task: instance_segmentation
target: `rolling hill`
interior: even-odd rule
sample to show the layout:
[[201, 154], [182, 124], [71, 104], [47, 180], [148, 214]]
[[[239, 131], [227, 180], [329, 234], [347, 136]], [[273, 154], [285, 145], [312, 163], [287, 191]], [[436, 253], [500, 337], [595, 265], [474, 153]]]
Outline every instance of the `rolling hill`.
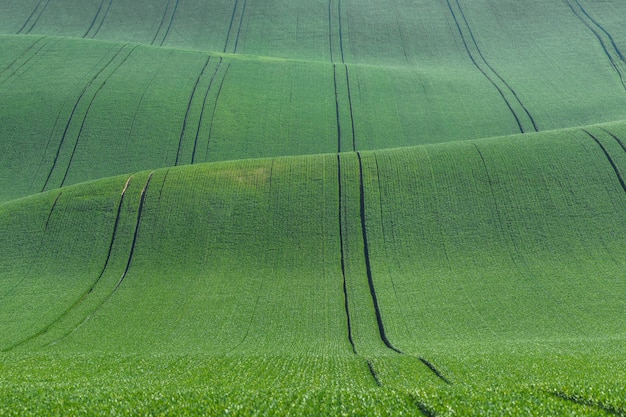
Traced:
[[8, 0], [0, 3], [0, 384], [0, 415], [136, 414], [157, 415], [626, 415], [626, 254], [626, 59], [626, 33], [619, 17], [626, 11], [618, 1], [565, 0], [548, 4], [539, 1], [441, 0], [216, 1]]

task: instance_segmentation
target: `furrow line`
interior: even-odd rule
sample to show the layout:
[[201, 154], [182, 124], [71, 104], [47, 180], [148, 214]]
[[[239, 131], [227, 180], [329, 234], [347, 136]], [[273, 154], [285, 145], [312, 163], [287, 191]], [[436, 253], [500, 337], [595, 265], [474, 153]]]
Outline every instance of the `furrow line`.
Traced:
[[352, 150], [355, 151], [357, 150], [356, 145], [355, 124], [354, 121], [353, 112], [353, 108], [351, 90], [348, 68], [347, 64], [344, 63], [345, 70], [346, 76], [347, 92], [349, 108], [349, 115], [351, 124], [352, 134]]
[[437, 417], [437, 415], [435, 411], [431, 409], [428, 405], [423, 402], [413, 394], [409, 394], [408, 396], [412, 402], [425, 417]]
[[217, 74], [221, 66], [223, 58], [219, 57], [218, 63], [212, 75], [205, 93], [201, 107], [201, 111], [197, 127], [196, 132], [192, 154], [191, 164], [195, 164], [195, 158], [197, 147], [199, 137], [205, 112], [204, 112], [207, 102], [210, 91]]
[[[6, 288], [2, 288], [3, 291], [0, 294], [0, 300], [13, 293], [15, 289], [19, 287], [28, 277], [34, 268], [35, 261], [31, 261], [28, 269], [16, 283]], [[37, 253], [40, 253], [43, 247], [46, 235], [48, 230], [48, 226], [58, 201], [62, 193], [60, 190], [50, 209], [46, 220], [45, 227], [39, 242]]]
[[613, 138], [621, 147], [624, 151], [625, 153], [626, 151], [626, 144], [617, 136], [611, 132], [606, 129], [602, 127], [599, 128], [602, 130]]
[[90, 25], [83, 35], [82, 38], [86, 38], [87, 36], [94, 26], [97, 19], [100, 14], [105, 1], [106, 0], [101, 0], [97, 11], [92, 20]]
[[332, 15], [331, 8], [332, 0], [328, 0], [328, 24], [329, 34], [328, 32], [329, 40], [329, 44], [330, 60], [333, 64], [335, 62], [334, 57], [333, 37], [332, 28], [333, 28], [332, 21]]
[[[153, 74], [149, 82], [148, 82], [143, 90], [138, 102], [137, 106], [134, 111], [133, 118], [131, 122], [130, 126], [126, 140], [127, 143], [130, 142], [134, 128], [137, 119], [137, 115], [147, 93], [152, 84], [156, 78], [159, 72], [163, 68], [160, 65], [157, 70]], [[169, 60], [169, 59], [173, 53], [173, 50], [170, 50], [168, 55], [165, 59], [165, 61]]]
[[131, 174], [128, 178], [123, 188], [117, 205], [116, 214], [108, 250], [103, 267], [98, 277], [89, 289], [87, 295], [91, 293], [102, 277], [109, 263], [110, 259], [117, 233], [123, 202], [124, 202], [125, 194], [132, 180], [133, 176]]
[[238, 0], [235, 0], [235, 1], [229, 25], [225, 42], [225, 45], [223, 50], [224, 54], [227, 50], [228, 45], [232, 28], [234, 21], [238, 3]]
[[606, 404], [601, 401], [585, 398], [581, 396], [568, 394], [564, 392], [559, 391], [555, 392], [548, 392], [548, 394], [574, 404], [585, 406], [591, 408], [613, 415], [620, 417], [626, 417], [626, 409], [619, 408], [609, 404]]
[[[101, 279], [107, 267], [111, 253], [116, 234], [125, 193], [131, 181], [132, 177], [131, 175], [127, 180], [122, 190], [118, 203], [112, 236], [104, 266], [97, 278], [91, 285], [88, 290], [81, 295], [71, 306], [64, 311], [56, 318], [42, 329], [31, 335], [2, 350], [4, 352], [10, 351], [31, 341], [47, 333], [54, 325], [58, 323], [86, 299], [92, 292]], [[62, 193], [59, 193], [52, 207], [48, 220], [50, 219], [52, 211], [56, 206], [58, 200]], [[56, 343], [71, 334], [76, 328], [75, 328], [64, 335], [52, 343]]]
[[495, 69], [484, 56], [477, 42], [470, 25], [462, 8], [460, 4], [459, 0], [455, 0], [462, 17], [463, 21], [464, 21], [470, 35], [472, 41], [481, 59], [494, 75], [500, 80], [513, 96], [524, 112], [527, 116], [531, 123], [533, 127], [534, 131], [538, 131], [537, 125], [534, 119], [529, 111], [523, 103], [514, 89], [508, 83]]
[[626, 183], [619, 170], [615, 162], [611, 156], [606, 148], [598, 138], [585, 129], [581, 129], [584, 133], [588, 135], [601, 149], [611, 166], [624, 192], [626, 192]]
[[90, 101], [84, 114], [83, 119], [72, 150], [69, 161], [66, 168], [63, 178], [61, 182], [61, 187], [64, 186], [76, 152], [81, 134], [82, 134], [87, 118], [93, 104], [97, 96], [104, 87], [110, 78], [127, 60], [134, 51], [140, 45], [135, 45], [131, 50], [117, 66], [105, 79], [95, 92]]
[[337, 152], [340, 153], [342, 150], [342, 140], [340, 114], [340, 108], [338, 95], [337, 80], [337, 65], [333, 62], [333, 80], [334, 84], [335, 104], [336, 115], [337, 125], [337, 136], [338, 148]]
[[96, 30], [91, 37], [93, 39], [98, 34], [102, 27], [108, 15], [111, 8], [112, 2], [114, 0], [109, 0], [109, 2], [106, 10]]
[[368, 360], [366, 360], [369, 371], [377, 386], [381, 387], [383, 385], [382, 384], [374, 368], [372, 363]]
[[611, 44], [613, 48], [618, 55], [621, 61], [624, 61], [624, 57], [621, 51], [614, 40], [612, 36], [598, 21], [591, 16], [578, 0], [574, 0], [584, 15], [599, 29], [608, 37]]
[[422, 357], [417, 358], [440, 379], [447, 384], [452, 385], [451, 381], [444, 376], [431, 362]]
[[[131, 182], [134, 175], [131, 175], [126, 181], [117, 204], [116, 214], [108, 250], [104, 265], [99, 275], [89, 288], [77, 302], [76, 302], [49, 326], [48, 329], [54, 324], [60, 322], [62, 318], [68, 314], [82, 303], [95, 289], [95, 288], [101, 280], [108, 266], [116, 238], [121, 212], [125, 198], [126, 192]], [[53, 345], [58, 343], [73, 333], [96, 313], [110, 297], [114, 291], [107, 295], [103, 301], [99, 303], [95, 309], [90, 313], [77, 325], [56, 339], [48, 343], [46, 346]]]
[[359, 177], [360, 199], [360, 217], [364, 254], [368, 283], [371, 297], [373, 302], [379, 333], [381, 339], [387, 348], [400, 354], [404, 353], [391, 343], [386, 334], [377, 296], [373, 280], [366, 227], [365, 210], [365, 196], [362, 161], [360, 152], [356, 152], [359, 164]]
[[342, 25], [341, 1], [342, 0], [337, 0], [338, 20], [339, 45], [340, 47], [341, 62], [345, 64], [344, 48], [343, 44]]
[[163, 46], [171, 30], [173, 23], [177, 10], [179, 4], [179, 0], [176, 0], [174, 6], [170, 19], [169, 23], [164, 36], [160, 43], [160, 46]]
[[339, 225], [340, 252], [341, 256], [340, 263], [343, 281], [344, 303], [344, 308], [347, 320], [348, 338], [353, 352], [356, 356], [357, 352], [353, 338], [350, 312], [345, 263], [345, 245], [343, 233], [344, 224], [343, 219], [344, 212], [343, 201], [342, 173], [341, 168], [341, 157], [339, 153], [337, 154], [338, 172], [338, 177], [339, 209], [338, 213]]
[[52, 166], [45, 181], [41, 191], [45, 191], [51, 178], [52, 174], [55, 169], [69, 129], [78, 107], [89, 88], [100, 75], [119, 55], [126, 46], [125, 45], [118, 49], [118, 50], [114, 55], [88, 82], [83, 89], [74, 105], [67, 122], [54, 158]]
[[504, 101], [514, 118], [520, 132], [523, 133], [525, 132], [520, 119], [507, 98], [504, 92], [493, 79], [478, 63], [471, 51], [458, 19], [449, 0], [445, 0], [449, 9], [465, 49], [472, 63], [496, 89]]
[[181, 155], [180, 155], [185, 134], [189, 116], [196, 92], [201, 79], [204, 75], [210, 61], [211, 57], [210, 55], [206, 60], [198, 77], [197, 78], [191, 93], [186, 110], [180, 135], [175, 163], [176, 167], [179, 163]]
[[242, 11], [240, 16], [238, 28], [234, 46], [233, 51], [233, 53], [236, 53], [237, 51], [240, 37], [241, 29], [243, 25], [243, 20], [247, 3], [247, 0], [243, 0], [243, 4]]
[[[506, 235], [507, 229], [506, 231], [505, 223], [502, 217], [501, 210], [496, 198], [496, 195], [493, 188], [493, 181], [487, 165], [486, 161], [482, 152], [475, 142], [471, 141], [470, 142], [473, 146], [477, 152], [480, 158], [488, 183], [491, 196], [497, 216], [498, 224], [502, 234]], [[513, 255], [509, 250], [510, 257], [512, 262], [518, 271], [520, 271], [518, 264]], [[516, 253], [519, 253], [519, 249], [514, 241], [511, 236], [510, 238], [513, 248]]]
[[15, 34], [22, 34], [24, 30], [29, 24], [41, 6], [44, 5], [39, 12], [33, 23], [30, 27], [25, 33], [27, 34], [30, 33], [39, 20], [41, 16], [47, 7], [50, 0], [40, 0], [31, 13], [20, 29]]
[[[231, 38], [231, 34], [233, 33], [233, 27], [235, 23], [235, 16], [236, 18], [239, 2], [239, 0], [235, 0], [228, 29], [224, 47], [223, 52], [226, 53], [228, 48], [229, 43]], [[238, 25], [237, 36], [239, 36], [239, 32], [241, 28], [241, 19]], [[236, 50], [236, 46], [232, 49]], [[238, 39], [234, 42], [237, 43]]]
[[44, 235], [48, 230], [50, 221], [53, 213], [60, 198], [63, 193], [62, 190], [56, 197], [52, 205], [47, 217], [44, 229]]
[[[621, 69], [619, 64], [611, 54], [605, 42], [600, 34], [584, 17], [577, 13], [573, 6], [569, 0], [564, 0], [567, 5], [571, 11], [581, 23], [589, 29], [597, 39], [604, 53], [608, 59], [611, 65], [619, 77], [622, 85], [626, 91], [626, 76], [623, 69]], [[621, 54], [619, 51], [618, 53], [620, 56]]]
[[170, 9], [171, 0], [168, 0], [165, 7], [161, 21], [154, 36], [152, 42], [151, 40], [151, 45], [154, 45], [158, 36], [162, 29], [165, 23], [168, 13], [169, 7]]
[[[23, 68], [35, 57], [45, 48], [48, 43], [48, 41], [42, 45], [23, 62], [16, 68], [5, 78], [0, 82], [0, 86], [4, 85], [7, 81], [11, 79], [15, 74]], [[36, 41], [6, 67], [0, 74], [0, 76], [6, 72], [22, 58], [28, 54], [38, 43], [47, 38], [47, 36], [43, 36]]]
[[226, 67], [219, 86], [214, 103], [212, 111], [211, 119], [209, 127], [209, 133], [208, 133], [206, 149], [205, 154], [205, 160], [208, 160], [209, 149], [211, 140], [214, 122], [217, 106], [219, 99], [228, 71], [230, 67], [230, 63], [228, 63]]
[[152, 178], [154, 173], [154, 170], [149, 175], [147, 180], [141, 192], [139, 205], [134, 233], [130, 251], [127, 263], [124, 271], [120, 279], [116, 285], [114, 289], [112, 294], [116, 292], [121, 285], [125, 279], [131, 266], [133, 258], [139, 231], [141, 222], [141, 218], [146, 194]]

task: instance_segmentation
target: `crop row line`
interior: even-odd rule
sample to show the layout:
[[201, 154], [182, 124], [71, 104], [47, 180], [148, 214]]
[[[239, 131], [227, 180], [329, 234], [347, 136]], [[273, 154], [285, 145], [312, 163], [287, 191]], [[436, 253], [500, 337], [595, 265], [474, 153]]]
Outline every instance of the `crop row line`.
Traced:
[[[229, 46], [233, 47], [231, 53], [236, 53], [237, 51], [242, 27], [243, 25], [243, 20], [247, 3], [247, 0], [242, 0], [242, 7], [239, 7], [239, 0], [235, 0], [232, 12], [227, 34], [223, 51], [224, 53], [228, 52]], [[237, 28], [236, 33], [233, 33], [233, 28], [237, 19]], [[231, 41], [231, 37], [235, 37], [235, 41]], [[234, 45], [230, 45], [230, 44], [234, 42]]]
[[343, 282], [344, 302], [344, 308], [347, 320], [348, 338], [354, 354], [356, 355], [357, 353], [356, 347], [353, 339], [352, 332], [351, 316], [350, 315], [348, 290], [347, 286], [346, 267], [345, 244], [346, 244], [343, 231], [344, 227], [343, 217], [345, 213], [343, 202], [342, 172], [341, 167], [341, 156], [338, 152], [337, 156], [338, 172], [338, 189], [339, 197], [338, 201], [339, 211], [338, 210], [339, 226], [340, 252], [340, 263]]
[[[624, 63], [624, 57], [610, 33], [595, 19], [591, 16], [578, 0], [575, 1], [579, 11], [577, 12], [570, 0], [564, 0], [564, 1], [571, 11], [593, 34], [597, 39], [601, 46], [612, 67], [616, 72], [624, 89], [626, 90], [626, 76], [625, 71], [621, 64]], [[611, 43], [611, 48], [608, 47], [600, 32], [604, 33], [608, 39], [608, 43]], [[611, 50], [617, 54], [617, 58], [612, 55]]]
[[599, 128], [602, 130], [614, 139], [620, 146], [624, 151], [625, 153], [626, 151], [626, 145], [618, 136], [613, 133], [602, 127]]
[[[24, 23], [16, 33], [17, 34], [24, 34], [22, 33], [28, 34], [32, 31], [35, 25], [37, 24], [43, 13], [48, 6], [50, 0], [40, 0], [35, 7], [27, 19]], [[28, 30], [25, 29], [29, 26]]]
[[356, 153], [358, 159], [359, 171], [359, 183], [360, 205], [360, 220], [363, 243], [363, 247], [367, 278], [370, 293], [374, 307], [379, 334], [381, 339], [387, 348], [399, 354], [403, 354], [403, 352], [394, 346], [387, 337], [384, 324], [381, 313], [377, 295], [373, 280], [369, 250], [368, 235], [367, 237], [365, 210], [365, 194], [363, 172], [362, 160], [360, 152]]
[[186, 110], [180, 135], [177, 153], [175, 161], [175, 166], [179, 164], [180, 156], [181, 149], [187, 125], [188, 119], [194, 98], [196, 94], [197, 89], [201, 79], [204, 75], [206, 71], [208, 65], [211, 59], [211, 56], [208, 56], [203, 66], [201, 71], [196, 80], [189, 99]]
[[[210, 91], [222, 64], [223, 58], [219, 57], [218, 63], [211, 77], [203, 98], [200, 115], [199, 119], [194, 140], [194, 144], [192, 154], [191, 163], [194, 164], [195, 162], [196, 153], [198, 141], [199, 138], [206, 107]], [[224, 78], [222, 78], [219, 90], [220, 92], [224, 81]], [[217, 98], [214, 103], [213, 114], [214, 117], [215, 107], [217, 102]], [[209, 140], [210, 142], [210, 137], [207, 141], [207, 149]]]
[[[464, 12], [460, 4], [459, 0], [455, 0], [456, 7], [464, 25], [465, 31], [462, 28], [461, 21], [454, 10], [450, 0], [446, 0], [447, 5], [452, 17], [465, 49], [472, 63], [494, 87], [502, 98], [512, 114], [521, 133], [526, 132], [521, 114], [525, 114], [532, 126], [532, 130], [538, 131], [538, 127], [533, 117], [521, 100], [516, 92], [511, 86], [494, 68], [485, 57], [480, 48]], [[513, 102], [517, 102], [522, 110], [515, 111]], [[512, 95], [512, 99], [508, 100], [506, 91]], [[496, 81], [496, 77], [502, 85], [501, 87]], [[476, 52], [472, 53], [472, 47]]]
[[118, 289], [125, 279], [132, 263], [133, 258], [140, 227], [144, 204], [147, 191], [154, 173], [153, 170], [149, 175], [140, 195], [140, 200], [135, 227], [133, 238], [131, 246], [127, 263], [124, 271], [120, 279], [116, 285], [113, 291], [114, 293]]
[[[166, 21], [168, 21], [168, 24], [164, 34], [159, 43], [159, 46], [163, 46], [171, 30], [176, 13], [178, 8], [179, 0], [175, 0], [173, 8], [170, 7], [172, 0], [168, 0], [168, 1], [164, 10], [162, 18], [158, 28], [151, 42], [151, 46], [155, 44], [164, 26]], [[168, 18], [168, 11], [172, 10], [169, 14], [169, 21]]]
[[110, 78], [127, 60], [133, 52], [138, 46], [137, 45], [131, 49], [131, 50], [117, 66], [105, 79], [95, 92], [91, 99], [83, 117], [80, 128], [73, 147], [68, 164], [61, 182], [61, 186], [65, 185], [66, 180], [77, 149], [80, 137], [82, 135], [87, 118], [93, 104], [97, 96], [104, 87]]
[[616, 164], [614, 160], [611, 156], [604, 144], [594, 135], [585, 129], [581, 129], [584, 133], [588, 135], [601, 149], [612, 168], [624, 192], [626, 192], [626, 183]]
[[[214, 100], [213, 102], [213, 106], [211, 115], [211, 119], [209, 125], [209, 131], [207, 137], [207, 143], [205, 153], [205, 160], [209, 159], [208, 158], [209, 150], [213, 129], [215, 116], [219, 99], [231, 64], [228, 63], [221, 78], [220, 84]], [[221, 66], [221, 60], [219, 65]]]
[[[74, 105], [66, 124], [50, 170], [41, 191], [45, 191], [57, 166], [61, 152], [65, 144], [71, 127], [73, 123], [79, 107], [90, 88], [98, 77], [112, 64], [115, 59], [119, 57], [123, 50], [127, 48], [128, 44], [124, 44], [114, 55], [91, 79], [85, 86]], [[105, 76], [104, 80], [100, 83], [91, 97], [87, 105], [77, 134], [72, 149], [66, 169], [62, 178], [60, 186], [64, 186], [78, 146], [79, 139], [83, 131], [88, 114], [98, 94], [104, 87], [112, 75], [127, 61], [130, 56], [139, 45], [136, 45], [126, 54], [112, 71]]]
[[[392, 343], [387, 334], [374, 281], [369, 239], [367, 231], [366, 196], [363, 160], [360, 152], [356, 152], [358, 164], [359, 214], [359, 221], [360, 235], [362, 242], [362, 256], [365, 266], [365, 273], [367, 280], [368, 291], [374, 311], [378, 336], [387, 349], [401, 355], [406, 354]], [[355, 355], [359, 355], [358, 348], [352, 336], [352, 329], [353, 325], [349, 307], [349, 293], [347, 281], [348, 277], [346, 265], [346, 249], [347, 243], [344, 234], [344, 218], [348, 215], [346, 207], [342, 180], [347, 180], [344, 176], [341, 163], [342, 155], [337, 154], [339, 189], [339, 218], [341, 261], [341, 268], [343, 281], [344, 301], [344, 307], [347, 319], [348, 337]], [[429, 361], [422, 357], [408, 355], [409, 357], [413, 357], [426, 367], [441, 380], [447, 384], [451, 384], [450, 380]], [[378, 386], [382, 386], [382, 382], [378, 376], [371, 361], [366, 360], [369, 371]], [[379, 175], [378, 163], [376, 162], [377, 175]]]
[[617, 407], [613, 405], [604, 403], [603, 401], [590, 398], [586, 398], [582, 396], [569, 394], [561, 391], [557, 391], [553, 392], [548, 392], [548, 394], [574, 404], [580, 405], [592, 408], [605, 413], [621, 417], [626, 417], [626, 409]]
[[[100, 310], [105, 303], [115, 294], [125, 279], [131, 265], [137, 240], [143, 207], [147, 190], [154, 172], [153, 170], [149, 175], [145, 184], [140, 193], [140, 201], [136, 218], [132, 242], [125, 268], [120, 278], [114, 287], [89, 313], [85, 315], [81, 321], [56, 339], [48, 343], [48, 345], [53, 345], [58, 343], [69, 336], [76, 331]], [[86, 300], [89, 295], [93, 292], [96, 286], [101, 280], [108, 265], [117, 233], [118, 224], [121, 217], [121, 212], [126, 192], [131, 182], [132, 176], [127, 179], [122, 192], [118, 204], [116, 218], [114, 224], [113, 232], [104, 266], [99, 276], [86, 293], [60, 317], [53, 324], [59, 321]]]
[[[63, 193], [62, 191], [59, 191], [49, 210], [47, 215], [43, 233], [42, 234], [38, 245], [38, 249], [36, 253], [40, 253], [43, 247], [44, 242], [46, 237], [51, 219], [60, 198]], [[16, 283], [12, 285], [1, 289], [3, 290], [0, 294], [0, 300], [11, 294], [17, 288], [26, 280], [31, 273], [33, 269], [36, 261], [32, 260], [30, 264], [28, 269], [22, 276]]]
[[[184, 157], [185, 138], [188, 136], [193, 137], [192, 141], [193, 145], [191, 150], [190, 163], [193, 164], [197, 162], [198, 146], [202, 134], [205, 121], [205, 115], [209, 112], [208, 110], [211, 94], [215, 90], [214, 85], [220, 78], [219, 85], [213, 98], [213, 102], [206, 140], [205, 161], [208, 157], [208, 154], [217, 104], [221, 93], [230, 64], [226, 65], [224, 71], [222, 71], [223, 58], [219, 57], [214, 67], [213, 71], [208, 71], [209, 65], [214, 57], [209, 56], [206, 60], [196, 80], [188, 101], [186, 110], [179, 138], [175, 162], [175, 166], [181, 164]], [[189, 133], [190, 129], [189, 127], [193, 114], [197, 114], [197, 124], [194, 120], [195, 133]], [[204, 88], [204, 93], [201, 100], [199, 92], [202, 84], [206, 84]], [[209, 81], [204, 81], [205, 77]]]
[[[112, 234], [107, 254], [104, 265], [98, 276], [86, 291], [68, 308], [43, 328], [33, 334], [28, 336], [6, 348], [2, 351], [9, 351], [23, 345], [32, 340], [45, 334], [55, 325], [60, 322], [84, 301], [93, 291], [102, 278], [109, 263], [114, 242], [116, 237], [122, 206], [126, 192], [133, 178], [132, 174], [126, 181], [119, 197], [116, 209], [116, 216], [114, 222]], [[50, 210], [46, 224], [47, 231], [49, 221], [62, 193], [61, 191], [57, 196]], [[55, 343], [66, 337], [74, 331], [72, 330], [60, 338], [55, 341]]]
[[116, 237], [123, 204], [126, 192], [132, 180], [133, 176], [131, 174], [128, 178], [123, 188], [119, 199], [117, 205], [116, 211], [116, 215], [115, 219], [107, 253], [103, 267], [100, 273], [97, 278], [86, 293], [89, 294], [93, 291], [96, 286], [100, 281], [106, 270], [108, 266]]
[[[0, 73], [0, 77], [6, 73], [10, 73], [5, 78], [0, 80], [0, 86], [4, 85], [4, 84], [14, 76], [23, 68], [47, 46], [48, 42], [49, 41], [43, 42], [43, 44], [36, 48], [39, 43], [45, 40], [47, 40], [47, 36], [43, 36], [37, 40], [33, 43], [15, 59], [7, 66]], [[11, 68], [17, 64], [17, 62], [25, 58], [16, 68], [11, 71]]]
[[[333, 7], [333, 0], [329, 0], [328, 5], [328, 17], [329, 39], [330, 58], [333, 66], [333, 82], [335, 98], [335, 105], [337, 124], [338, 152], [344, 151], [343, 146], [343, 136], [349, 136], [343, 134], [341, 121], [343, 112], [340, 110], [343, 106], [347, 107], [349, 120], [347, 124], [351, 130], [350, 134], [351, 138], [351, 150], [356, 152], [356, 141], [354, 117], [352, 96], [349, 69], [345, 61], [342, 18], [341, 0], [336, 0], [336, 7]], [[333, 19], [335, 16], [336, 11], [337, 29], [337, 34], [334, 33]], [[344, 72], [343, 76], [338, 76], [338, 67], [342, 68]], [[340, 97], [347, 96], [347, 103], [342, 104]], [[334, 59], [338, 54], [339, 60]], [[335, 51], [338, 45], [338, 52]]]
[[[89, 37], [93, 39], [98, 33], [102, 27], [105, 20], [110, 10], [113, 0], [109, 0], [107, 7], [95, 31]], [[101, 13], [105, 0], [101, 0], [99, 7], [89, 27], [85, 33], [84, 32], [83, 38], [86, 38], [95, 25]]]

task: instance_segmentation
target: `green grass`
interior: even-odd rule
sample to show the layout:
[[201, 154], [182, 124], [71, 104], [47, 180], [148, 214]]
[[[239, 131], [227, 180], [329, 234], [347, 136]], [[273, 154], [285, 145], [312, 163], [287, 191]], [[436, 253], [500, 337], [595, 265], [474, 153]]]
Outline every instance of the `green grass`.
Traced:
[[617, 1], [568, 0], [556, 3], [466, 0], [216, 1], [9, 0], [0, 7], [0, 415], [421, 415], [430, 416], [503, 415], [626, 416], [625, 368], [626, 162], [626, 33], [619, 18], [625, 10]]

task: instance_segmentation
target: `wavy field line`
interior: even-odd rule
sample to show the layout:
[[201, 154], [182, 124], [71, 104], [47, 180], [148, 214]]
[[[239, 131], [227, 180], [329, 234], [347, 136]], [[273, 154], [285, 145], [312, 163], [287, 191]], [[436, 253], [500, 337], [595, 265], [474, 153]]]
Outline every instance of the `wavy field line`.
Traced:
[[343, 216], [345, 211], [343, 201], [342, 173], [341, 166], [341, 156], [338, 152], [337, 157], [338, 197], [338, 221], [339, 233], [340, 255], [340, 262], [342, 277], [342, 284], [344, 300], [344, 309], [347, 321], [348, 339], [354, 353], [356, 356], [357, 352], [353, 337], [350, 311], [349, 304], [349, 299], [347, 286], [345, 245]]
[[[237, 52], [241, 30], [243, 23], [243, 19], [247, 3], [247, 0], [242, 0], [243, 5], [241, 9], [240, 13], [237, 13], [239, 9], [239, 0], [235, 0], [230, 20], [226, 38], [223, 50], [224, 54], [228, 52], [229, 44], [234, 42], [231, 41], [231, 37], [235, 37], [234, 45], [232, 45], [232, 49], [230, 52], [234, 54]], [[233, 26], [237, 25], [236, 33], [233, 33]], [[235, 23], [236, 19], [239, 22]]]
[[127, 45], [123, 45], [111, 58], [86, 84], [80, 94], [73, 107], [65, 127], [57, 150], [51, 168], [45, 181], [41, 191], [45, 191], [51, 178], [52, 174], [56, 167], [62, 149], [71, 124], [78, 107], [82, 101], [83, 98], [93, 83], [118, 56]]
[[[624, 89], [626, 90], [626, 74], [620, 63], [622, 63], [624, 58], [620, 50], [619, 50], [612, 37], [596, 20], [591, 17], [577, 0], [576, 3], [578, 6], [581, 13], [576, 12], [574, 7], [569, 0], [563, 0], [569, 8], [570, 10], [582, 24], [588, 28], [597, 39], [601, 47], [611, 66], [617, 74]], [[618, 54], [618, 58], [613, 57], [608, 46], [597, 29], [606, 34], [609, 39], [614, 51]]]
[[[16, 34], [20, 34], [24, 33], [29, 34], [38, 22], [46, 8], [48, 7], [50, 0], [40, 0], [24, 23], [16, 33]], [[34, 20], [32, 24], [29, 29], [25, 33], [24, 31], [34, 17]], [[35, 17], [36, 13], [38, 15]]]
[[[215, 99], [213, 107], [211, 114], [211, 118], [209, 128], [205, 153], [205, 160], [208, 160], [209, 150], [213, 129], [216, 112], [218, 103], [227, 74], [230, 67], [231, 63], [227, 63], [224, 73], [221, 79]], [[221, 60], [220, 63], [221, 66]]]
[[[111, 8], [112, 2], [114, 0], [109, 0], [107, 7], [96, 29], [91, 36], [88, 36], [93, 39], [98, 33], [102, 27], [104, 22], [106, 19]], [[101, 13], [104, 3], [107, 0], [102, 0], [96, 13], [89, 27], [82, 37], [85, 38], [89, 35], [90, 32], [93, 28]]]
[[[168, 14], [172, 0], [168, 0], [165, 7], [161, 21], [150, 44], [153, 45], [157, 42], [157, 39], [162, 30], [164, 25], [167, 20]], [[175, 0], [174, 6], [170, 15], [167, 27], [164, 34], [158, 46], [163, 46], [163, 45], [171, 30], [175, 16], [178, 6], [179, 0]]]
[[376, 291], [373, 280], [369, 250], [368, 236], [367, 236], [365, 212], [365, 195], [362, 160], [360, 152], [356, 152], [359, 169], [359, 191], [360, 221], [363, 244], [363, 248], [368, 284], [371, 297], [373, 302], [379, 334], [381, 339], [387, 348], [397, 353], [403, 354], [403, 352], [393, 345], [387, 336]]
[[95, 100], [100, 92], [104, 87], [112, 75], [123, 65], [138, 46], [137, 45], [131, 49], [131, 50], [110, 74], [108, 75], [95, 92], [90, 101], [85, 112], [71, 153], [70, 158], [61, 182], [61, 187], [64, 186], [76, 152], [81, 134], [82, 134], [88, 115]]
[[604, 145], [597, 137], [585, 129], [581, 129], [584, 133], [588, 135], [600, 148], [605, 156], [607, 160], [610, 164], [624, 192], [626, 192], [626, 182], [621, 174], [617, 165]]
[[[76, 325], [58, 338], [48, 343], [47, 345], [55, 345], [68, 337], [76, 331], [96, 314], [102, 307], [117, 291], [125, 279], [130, 268], [134, 254], [135, 247], [138, 235], [142, 212], [146, 193], [154, 172], [153, 170], [149, 175], [145, 184], [140, 193], [140, 202], [136, 219], [132, 242], [125, 268], [120, 278], [114, 287], [94, 309], [88, 314]], [[104, 274], [109, 261], [115, 239], [117, 228], [119, 221], [123, 200], [127, 189], [133, 176], [130, 176], [127, 181], [122, 192], [118, 206], [116, 220], [114, 226], [114, 230], [110, 244], [105, 264], [98, 278], [90, 288], [88, 292], [63, 315], [66, 315], [84, 301], [88, 295], [92, 293], [95, 287]]]
[[[0, 87], [10, 80], [13, 77], [23, 68], [45, 48], [49, 44], [46, 42], [38, 48], [32, 54], [30, 53], [35, 47], [38, 44], [49, 37], [44, 36], [39, 38], [24, 51], [14, 60], [0, 72]], [[28, 55], [28, 57], [12, 71], [10, 69], [20, 60]], [[2, 78], [6, 72], [10, 72], [6, 78], [2, 79]]]
[[196, 152], [199, 138], [205, 113], [205, 109], [207, 104], [209, 94], [212, 86], [220, 69], [222, 62], [223, 58], [219, 57], [218, 63], [212, 75], [205, 93], [201, 107], [201, 111], [197, 126], [196, 133], [194, 140], [194, 145], [192, 153], [191, 163], [194, 164], [195, 162]]
[[[56, 318], [43, 328], [37, 332], [29, 336], [2, 350], [3, 351], [10, 351], [31, 341], [49, 332], [52, 327], [59, 323], [69, 314], [81, 304], [93, 291], [101, 279], [108, 265], [116, 235], [124, 197], [133, 176], [132, 174], [126, 181], [117, 204], [116, 217], [114, 222], [112, 235], [104, 265], [100, 273], [96, 279], [84, 293], [68, 308], [64, 311]], [[46, 229], [47, 231], [49, 221], [53, 211], [55, 208], [62, 193], [60, 191], [52, 206], [46, 225]], [[69, 333], [61, 338], [61, 339], [68, 335]]]
[[203, 66], [201, 71], [196, 80], [189, 99], [187, 106], [179, 139], [178, 147], [175, 161], [174, 166], [178, 165], [180, 160], [182, 145], [186, 130], [189, 116], [196, 92], [201, 79], [204, 75], [212, 56], [208, 56]]
[[[469, 42], [461, 27], [461, 23], [450, 2], [450, 0], [446, 0], [447, 5], [467, 54], [473, 64], [493, 86], [498, 92], [514, 118], [520, 133], [525, 133], [526, 131], [523, 125], [520, 114], [515, 110], [511, 101], [507, 98], [504, 89], [507, 89], [513, 96], [514, 101], [518, 102], [522, 109], [522, 113], [525, 113], [533, 127], [533, 131], [538, 131], [537, 125], [527, 108], [523, 105], [516, 93], [502, 77], [500, 76], [486, 59], [478, 45], [474, 35], [462, 9], [458, 0], [456, 0], [457, 7], [465, 25], [466, 29], [469, 34], [469, 38], [477, 53], [478, 60], [474, 55], [471, 50]], [[504, 85], [504, 88], [498, 85], [494, 78], [498, 78]], [[479, 59], [487, 68], [483, 68], [479, 63]], [[488, 71], [494, 75], [489, 75]]]

